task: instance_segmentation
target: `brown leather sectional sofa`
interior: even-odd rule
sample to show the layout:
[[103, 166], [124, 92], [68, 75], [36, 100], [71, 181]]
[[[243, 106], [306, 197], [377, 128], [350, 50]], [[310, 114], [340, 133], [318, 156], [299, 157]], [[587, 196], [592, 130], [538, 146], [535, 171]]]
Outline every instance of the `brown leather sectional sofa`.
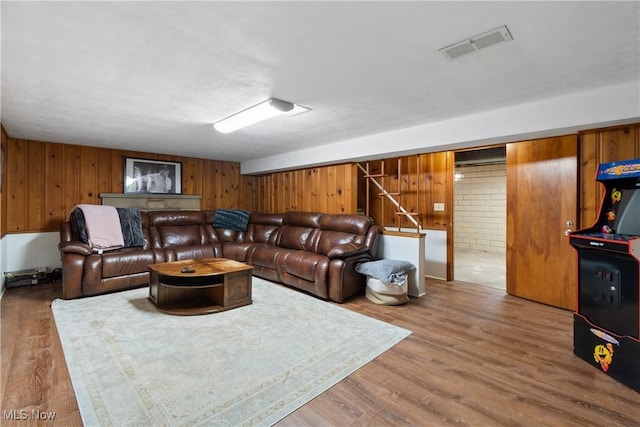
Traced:
[[68, 299], [105, 293], [148, 285], [149, 281], [148, 264], [209, 257], [222, 257], [248, 263], [253, 266], [253, 275], [290, 286], [322, 298], [340, 302], [364, 290], [366, 277], [354, 271], [356, 264], [375, 259], [380, 230], [366, 216], [301, 212], [288, 212], [281, 214], [251, 213], [246, 232], [212, 227], [215, 210], [205, 211], [162, 211], [140, 212], [145, 244], [141, 247], [129, 247], [95, 254], [88, 245], [80, 241], [76, 225], [66, 221], [61, 224], [59, 249], [62, 257], [63, 283], [63, 298]]

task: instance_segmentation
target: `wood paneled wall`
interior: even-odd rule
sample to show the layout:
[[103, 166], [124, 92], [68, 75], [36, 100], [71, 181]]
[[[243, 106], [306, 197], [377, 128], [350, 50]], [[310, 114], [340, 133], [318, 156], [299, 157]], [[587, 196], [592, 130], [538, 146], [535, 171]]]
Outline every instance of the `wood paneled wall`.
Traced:
[[[410, 213], [418, 213], [417, 219], [422, 228], [442, 230], [448, 230], [452, 227], [453, 209], [453, 184], [454, 152], [439, 152], [372, 161], [369, 162], [369, 175], [383, 175], [377, 179], [389, 193], [400, 193], [392, 196]], [[416, 228], [404, 215], [396, 215], [397, 208], [380, 193], [379, 189], [370, 183], [369, 192], [371, 214], [377, 222], [388, 227]], [[360, 206], [365, 206], [366, 190], [367, 186], [362, 173], [358, 185]], [[445, 211], [434, 211], [434, 203], [444, 203]]]
[[579, 154], [580, 164], [580, 177], [579, 182], [580, 192], [579, 196], [580, 204], [580, 228], [586, 228], [592, 226], [597, 219], [600, 207], [603, 190], [602, 184], [595, 182], [597, 167], [601, 163], [640, 158], [640, 124], [594, 130], [580, 133], [580, 150]]
[[[360, 206], [364, 206], [364, 180], [358, 181], [358, 168], [352, 163], [280, 172], [257, 176], [241, 176], [238, 163], [45, 142], [10, 139], [2, 127], [2, 145], [5, 154], [2, 187], [0, 195], [0, 233], [57, 231], [60, 223], [77, 203], [100, 203], [99, 193], [118, 193], [123, 191], [124, 159], [130, 157], [182, 162], [182, 193], [202, 196], [201, 209], [234, 208], [266, 212], [284, 212], [290, 210], [316, 211], [330, 213], [357, 213], [359, 197]], [[380, 160], [370, 162], [370, 173], [380, 173], [384, 162], [388, 190], [403, 192], [402, 202], [409, 212], [420, 212], [419, 221], [422, 228], [452, 231], [454, 153], [440, 152]], [[580, 148], [580, 227], [588, 227], [594, 222], [600, 206], [601, 188], [594, 180], [598, 163], [640, 157], [640, 124], [633, 125], [582, 132]], [[389, 226], [413, 227], [408, 221], [395, 215], [395, 208], [388, 201], [383, 204], [376, 189], [371, 189], [372, 216]], [[434, 203], [445, 203], [445, 211], [434, 211]]]
[[119, 193], [123, 192], [124, 162], [126, 157], [144, 158], [153, 160], [178, 161], [182, 163], [182, 194], [201, 195], [201, 209], [232, 208], [266, 212], [283, 212], [291, 210], [315, 211], [329, 213], [357, 213], [357, 174], [354, 164], [333, 165], [255, 176], [241, 176], [239, 163], [218, 161], [93, 147], [6, 138], [7, 168], [1, 201], [7, 209], [3, 209], [3, 233], [12, 233], [56, 231], [70, 210], [78, 203], [100, 204], [99, 193]]
[[6, 232], [6, 215], [4, 215], [4, 211], [3, 207], [6, 206], [6, 197], [4, 196], [6, 187], [6, 155], [7, 149], [8, 137], [4, 128], [0, 122], [0, 133], [1, 137], [0, 142], [0, 208], [0, 237], [4, 236]]
[[354, 164], [341, 164], [322, 167], [318, 167], [273, 173], [254, 177], [252, 184], [258, 197], [255, 198], [254, 210], [263, 212], [310, 211], [314, 212], [355, 214], [357, 210], [357, 171]]
[[182, 162], [182, 194], [201, 195], [201, 209], [229, 208], [254, 209], [253, 177], [241, 177], [239, 163], [228, 162], [83, 146], [7, 138], [5, 181], [3, 185], [3, 233], [57, 231], [60, 224], [75, 205], [81, 203], [101, 204], [99, 193], [123, 193], [124, 157], [131, 157]]

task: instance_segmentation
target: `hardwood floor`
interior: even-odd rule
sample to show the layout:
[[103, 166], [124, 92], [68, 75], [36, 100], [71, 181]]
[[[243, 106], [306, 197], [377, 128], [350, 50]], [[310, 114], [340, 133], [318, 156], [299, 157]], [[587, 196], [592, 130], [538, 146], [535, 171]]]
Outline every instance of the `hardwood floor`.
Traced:
[[[446, 282], [428, 279], [426, 283], [427, 294], [420, 299], [412, 298], [408, 305], [392, 307], [374, 305], [361, 296], [341, 306], [414, 331], [410, 336], [344, 380], [279, 422], [277, 426], [438, 426], [442, 425], [475, 426], [640, 426], [640, 395], [572, 354], [572, 312], [505, 295], [504, 291], [460, 282]], [[44, 417], [56, 413], [53, 421], [38, 421], [38, 425], [74, 426], [82, 424], [50, 307], [51, 300], [61, 296], [60, 284], [44, 284], [28, 287], [8, 289], [1, 301], [1, 334], [2, 426], [35, 425], [34, 413]], [[27, 422], [17, 419], [25, 415]]]

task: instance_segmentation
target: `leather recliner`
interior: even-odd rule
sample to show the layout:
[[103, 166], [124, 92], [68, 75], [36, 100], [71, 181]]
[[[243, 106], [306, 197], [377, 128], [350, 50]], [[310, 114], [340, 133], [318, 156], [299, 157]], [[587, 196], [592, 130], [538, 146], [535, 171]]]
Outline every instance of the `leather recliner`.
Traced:
[[240, 231], [213, 227], [215, 210], [199, 211], [163, 211], [141, 212], [144, 246], [123, 248], [99, 254], [80, 241], [76, 224], [72, 221], [61, 223], [59, 248], [62, 259], [63, 299], [100, 294], [149, 285], [148, 264], [164, 262], [215, 257], [232, 259], [252, 265], [254, 275], [301, 290], [321, 298], [339, 302], [364, 291], [366, 277], [354, 271], [357, 264], [375, 259], [380, 230], [367, 216], [302, 212], [288, 212], [280, 214], [251, 212], [246, 230]]

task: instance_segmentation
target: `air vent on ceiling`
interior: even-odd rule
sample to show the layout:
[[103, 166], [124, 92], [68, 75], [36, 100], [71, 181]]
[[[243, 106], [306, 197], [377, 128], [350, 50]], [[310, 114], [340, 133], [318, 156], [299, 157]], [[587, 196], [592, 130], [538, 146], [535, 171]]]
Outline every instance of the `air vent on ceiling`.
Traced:
[[503, 26], [498, 28], [476, 36], [469, 39], [458, 42], [438, 50], [442, 53], [442, 54], [450, 60], [453, 60], [496, 44], [514, 40], [506, 26]]

